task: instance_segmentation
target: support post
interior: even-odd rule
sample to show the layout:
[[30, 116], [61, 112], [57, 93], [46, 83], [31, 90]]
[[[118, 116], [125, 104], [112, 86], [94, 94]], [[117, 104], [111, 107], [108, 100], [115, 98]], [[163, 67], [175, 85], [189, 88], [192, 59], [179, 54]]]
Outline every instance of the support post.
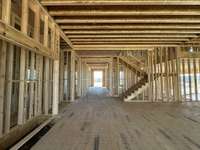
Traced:
[[59, 60], [54, 60], [53, 73], [53, 99], [52, 110], [52, 114], [54, 115], [58, 114], [59, 97]]
[[113, 57], [111, 57], [111, 61], [109, 67], [109, 72], [110, 70], [109, 75], [109, 85], [110, 95], [112, 95], [112, 89], [113, 91], [112, 86], [112, 82], [113, 68]]
[[70, 80], [70, 100], [72, 103], [75, 99], [75, 57], [74, 59], [75, 55], [74, 57], [74, 51], [71, 51], [71, 65], [70, 69], [71, 73]]
[[[24, 122], [24, 92], [25, 80], [24, 82], [25, 78], [25, 63], [26, 53], [24, 48], [21, 48], [20, 63], [20, 77], [19, 94], [19, 99], [18, 110], [19, 108], [18, 115], [18, 124], [23, 124]], [[23, 7], [22, 11], [21, 26], [21, 31], [25, 34], [27, 34], [28, 26], [28, 5], [29, 1], [27, 0], [22, 0], [22, 9]]]
[[13, 46], [11, 43], [9, 46], [7, 59], [9, 59], [5, 62], [7, 62], [7, 71], [6, 82], [7, 80], [6, 89], [6, 96], [5, 101], [6, 99], [5, 112], [5, 133], [8, 133], [10, 129], [10, 125], [11, 111], [10, 112], [11, 108], [11, 104], [12, 92], [12, 83], [13, 67]]
[[44, 109], [43, 107], [44, 111], [44, 114], [47, 115], [48, 113], [48, 107], [49, 103], [48, 105], [49, 101], [49, 91], [48, 93], [49, 89], [49, 58], [45, 57], [47, 58], [43, 58], [45, 59], [44, 64], [45, 62], [44, 67], [44, 98], [43, 96], [44, 104]]
[[3, 125], [4, 121], [3, 123], [4, 111], [4, 102], [5, 94], [4, 96], [5, 91], [4, 93], [5, 89], [5, 80], [6, 64], [6, 55], [7, 43], [4, 41], [2, 41], [2, 46], [0, 50], [0, 67], [1, 65], [0, 70], [0, 138], [3, 134]]

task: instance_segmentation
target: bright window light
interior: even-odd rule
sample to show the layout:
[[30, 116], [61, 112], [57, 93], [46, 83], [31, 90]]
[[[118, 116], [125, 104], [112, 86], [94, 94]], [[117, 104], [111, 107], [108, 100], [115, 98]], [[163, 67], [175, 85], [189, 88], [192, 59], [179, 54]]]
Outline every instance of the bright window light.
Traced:
[[94, 87], [103, 87], [103, 71], [94, 71], [93, 75], [94, 79]]

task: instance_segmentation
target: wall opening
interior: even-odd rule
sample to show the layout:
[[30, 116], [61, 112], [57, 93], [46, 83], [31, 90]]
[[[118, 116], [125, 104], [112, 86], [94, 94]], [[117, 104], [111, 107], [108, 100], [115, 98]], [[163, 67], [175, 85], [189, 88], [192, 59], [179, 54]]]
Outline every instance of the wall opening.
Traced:
[[97, 70], [93, 72], [93, 80], [94, 78], [93, 82], [93, 86], [96, 87], [103, 87], [103, 71], [99, 70], [97, 72]]

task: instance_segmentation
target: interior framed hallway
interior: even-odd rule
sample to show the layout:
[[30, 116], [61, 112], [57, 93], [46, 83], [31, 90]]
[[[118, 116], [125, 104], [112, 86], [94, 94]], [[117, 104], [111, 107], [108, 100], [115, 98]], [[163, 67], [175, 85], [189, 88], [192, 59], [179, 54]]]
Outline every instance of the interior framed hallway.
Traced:
[[[200, 0], [74, 0], [0, 0], [0, 149], [22, 149], [27, 146], [29, 150], [35, 145], [35, 149], [46, 148], [51, 145], [47, 142], [52, 141], [52, 148], [59, 147], [80, 150], [82, 145], [86, 149], [122, 149], [128, 150], [133, 149], [150, 149], [169, 150], [200, 149], [199, 142], [199, 113], [200, 91]], [[102, 71], [100, 78], [94, 77], [94, 71]], [[61, 133], [51, 137], [54, 131]], [[62, 136], [66, 139], [67, 145], [63, 142]], [[49, 144], [44, 147], [41, 142]], [[55, 140], [55, 145], [51, 138]]]

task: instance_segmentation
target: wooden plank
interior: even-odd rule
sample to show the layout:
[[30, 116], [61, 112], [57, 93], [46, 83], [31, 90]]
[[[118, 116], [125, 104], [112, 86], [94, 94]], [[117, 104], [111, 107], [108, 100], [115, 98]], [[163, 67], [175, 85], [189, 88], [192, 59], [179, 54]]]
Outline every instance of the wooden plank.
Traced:
[[6, 91], [4, 92], [6, 92], [5, 96], [6, 94], [5, 101], [6, 99], [5, 112], [5, 133], [8, 133], [10, 130], [10, 126], [11, 110], [10, 112], [11, 108], [11, 104], [12, 92], [12, 84], [13, 68], [13, 54], [14, 48], [12, 44], [10, 44], [8, 49], [7, 52], [7, 59], [6, 64], [7, 62], [6, 69], [7, 67], [6, 75], [7, 73], [6, 78]]
[[49, 19], [47, 15], [45, 15], [44, 20], [44, 46], [47, 47], [48, 47], [48, 34], [49, 30], [48, 32], [49, 29], [49, 25], [48, 27], [49, 21]]
[[18, 114], [18, 124], [23, 124], [25, 120], [23, 119], [25, 119], [24, 116], [24, 95], [25, 79], [25, 67], [26, 53], [25, 49], [21, 49], [20, 60], [20, 79], [19, 92], [19, 96], [18, 111], [19, 109]]
[[118, 11], [110, 10], [103, 10], [105, 9], [97, 10], [93, 9], [89, 10], [76, 10], [70, 9], [72, 10], [62, 10], [56, 11], [58, 10], [51, 10], [50, 8], [49, 14], [52, 16], [60, 16], [64, 17], [73, 16], [79, 16], [77, 17], [84, 16], [94, 16], [92, 17], [101, 16], [149, 16], [153, 15], [158, 16], [162, 15], [167, 16], [177, 16], [181, 15], [182, 16], [186, 15], [189, 16], [189, 15], [194, 16], [199, 16], [200, 11], [199, 10], [191, 9], [179, 9], [167, 8], [169, 9], [146, 10], [141, 9], [133, 10], [124, 10], [124, 11], [119, 9]]
[[154, 88], [155, 92], [155, 101], [158, 101], [158, 89], [157, 88], [158, 84], [157, 83], [158, 79], [157, 76], [158, 78], [157, 71], [157, 48], [155, 48], [154, 53], [154, 66], [155, 80], [154, 79], [155, 83], [154, 86], [155, 90]]
[[4, 118], [3, 120], [4, 116], [4, 106], [5, 90], [5, 77], [6, 73], [5, 75], [6, 71], [6, 59], [7, 43], [4, 41], [0, 41], [1, 42], [0, 55], [0, 67], [1, 65], [0, 70], [0, 138], [3, 134], [3, 128]]
[[130, 0], [110, 0], [112, 1], [106, 0], [95, 0], [89, 1], [85, 0], [80, 3], [79, 1], [75, 0], [42, 0], [42, 5], [47, 6], [60, 6], [77, 5], [83, 5], [81, 6], [90, 5], [124, 5], [158, 5], [200, 5], [200, 2], [197, 0], [174, 0], [176, 1], [170, 0], [164, 0], [166, 1], [158, 0], [152, 0], [142, 1], [138, 0], [134, 1]]
[[59, 97], [59, 60], [54, 60], [53, 71], [53, 100], [52, 109], [52, 113], [53, 115], [57, 115], [58, 113]]
[[75, 39], [79, 38], [83, 39], [90, 38], [114, 38], [112, 39], [117, 38], [179, 38], [177, 39], [184, 38], [196, 38], [199, 36], [192, 34], [167, 34], [169, 35], [163, 34], [151, 34], [153, 35], [146, 34], [142, 34], [126, 35], [118, 34], [102, 35], [85, 35], [79, 34], [81, 35], [69, 35], [67, 36], [71, 39]]
[[40, 36], [40, 7], [37, 5], [35, 9], [36, 9], [35, 13], [34, 24], [34, 39], [39, 42]]
[[[85, 35], [92, 34], [105, 34], [103, 35], [112, 34], [195, 34], [200, 33], [200, 30], [196, 29], [198, 30], [157, 30], [159, 29], [155, 30], [148, 29], [144, 30], [136, 30], [138, 29], [132, 30], [88, 30], [82, 29], [84, 30], [65, 30], [64, 33], [68, 35], [72, 35], [81, 34]], [[71, 20], [66, 20], [67, 22], [71, 21], [76, 23], [75, 21]], [[119, 23], [121, 22], [120, 20], [117, 22], [115, 23]], [[60, 20], [60, 23], [65, 23], [64, 21], [62, 22]], [[97, 22], [97, 24], [99, 20], [97, 20], [97, 21], [93, 23], [96, 23]], [[141, 22], [136, 22], [135, 20], [135, 23], [139, 23]], [[84, 19], [83, 22], [86, 22]], [[160, 19], [158, 22], [161, 21]], [[200, 21], [198, 22], [199, 24], [200, 22]], [[90, 23], [89, 20], [88, 22]]]
[[39, 56], [39, 65], [40, 63], [39, 68], [39, 74], [38, 79], [39, 77], [38, 86], [38, 110], [37, 114], [40, 115], [38, 114], [42, 114], [42, 100], [43, 100], [42, 96], [43, 92], [42, 91], [44, 86], [43, 79], [43, 73], [44, 75], [43, 69], [44, 65], [43, 67], [44, 63], [43, 64], [44, 60], [43, 61], [44, 57], [43, 56]]
[[177, 75], [176, 73], [177, 81], [177, 86], [176, 84], [177, 88], [177, 100], [180, 101], [181, 101], [181, 97], [182, 99], [181, 94], [181, 90], [182, 86], [181, 88], [181, 82], [180, 78], [181, 72], [180, 68], [181, 66], [180, 62], [180, 58], [178, 58], [178, 54], [180, 50], [181, 51], [180, 47], [176, 49], [176, 71]]
[[165, 75], [166, 73], [165, 79], [165, 83], [166, 87], [165, 88], [166, 92], [166, 96], [168, 103], [169, 101], [169, 81], [168, 83], [169, 78], [169, 74], [168, 70], [169, 72], [168, 63], [168, 48], [166, 48], [165, 51]]
[[74, 102], [75, 98], [75, 60], [74, 51], [71, 51], [71, 61], [70, 66], [71, 64], [70, 71], [70, 102]]
[[148, 86], [149, 84], [148, 91], [148, 99], [150, 102], [152, 98], [151, 93], [152, 95], [151, 90], [151, 60], [150, 53], [148, 50], [147, 54], [147, 58], [148, 56], [147, 61], [147, 66], [148, 80]]
[[195, 100], [198, 101], [198, 94], [197, 81], [197, 59], [194, 58], [193, 61], [193, 66], [194, 78], [195, 92]]
[[128, 19], [124, 18], [118, 19], [109, 19], [105, 18], [97, 19], [93, 18], [95, 19], [55, 19], [55, 22], [59, 24], [69, 24], [74, 23], [78, 24], [89, 23], [97, 23], [95, 24], [102, 23], [114, 23], [112, 24], [121, 23], [168, 23], [172, 24], [173, 23], [180, 24], [184, 23], [184, 24], [188, 23], [192, 23], [196, 24], [200, 22], [200, 20], [196, 19], [196, 21], [194, 18], [190, 17], [186, 17], [184, 18], [179, 19], [177, 18], [169, 18], [165, 19], [155, 18], [137, 19]]
[[164, 49], [160, 48], [160, 79], [161, 83], [160, 81], [161, 87], [161, 100], [162, 102], [164, 97], [163, 94], [163, 89], [164, 91], [163, 82], [163, 64], [162, 66], [163, 62], [163, 50]]
[[10, 24], [11, 10], [11, 0], [2, 0], [2, 19], [5, 23]]
[[154, 37], [148, 38], [116, 38], [110, 39], [112, 38], [108, 38], [104, 37], [106, 38], [94, 38], [96, 39], [92, 38], [74, 38], [70, 40], [73, 42], [140, 42], [138, 41], [143, 42], [157, 42], [155, 41], [159, 42], [158, 41], [166, 42], [170, 42], [175, 41], [173, 42], [184, 41], [189, 41], [189, 39], [185, 38], [152, 38]]
[[154, 102], [155, 97], [155, 93], [153, 92], [155, 92], [154, 87], [154, 72], [155, 74], [154, 69], [154, 65], [153, 61], [154, 59], [153, 55], [153, 51], [151, 51], [151, 83], [152, 81], [151, 85], [152, 95], [151, 94], [152, 98], [152, 102]]
[[31, 77], [30, 81], [31, 80], [29, 84], [30, 84], [30, 99], [29, 106], [29, 110], [28, 114], [29, 118], [30, 119], [34, 117], [34, 112], [35, 98], [36, 100], [35, 93], [35, 88], [34, 88], [36, 83], [34, 82], [33, 81], [34, 76], [33, 76], [35, 69], [35, 53], [31, 52], [30, 57], [31, 61], [30, 59], [30, 67]]
[[43, 90], [44, 94], [43, 101], [44, 105], [43, 108], [44, 106], [43, 111], [44, 109], [44, 114], [46, 115], [48, 114], [49, 104], [49, 91], [48, 93], [49, 89], [49, 73], [50, 75], [49, 68], [49, 60], [50, 62], [49, 58], [45, 57], [44, 60], [44, 92]]
[[[150, 24], [152, 25], [144, 24], [139, 25], [135, 24], [130, 25], [128, 24], [123, 24], [123, 26], [121, 25], [115, 24], [109, 25], [105, 24], [97, 25], [92, 24], [86, 25], [72, 24], [74, 25], [60, 25], [61, 29], [65, 30], [66, 29], [97, 29], [101, 30], [110, 29], [186, 29], [184, 30], [191, 29], [200, 29], [200, 26], [199, 28], [198, 24], [194, 24], [190, 23], [192, 24]], [[58, 13], [60, 12], [58, 11], [57, 11]]]
[[182, 59], [182, 66], [183, 72], [182, 70], [183, 76], [183, 82], [184, 96], [184, 101], [186, 101], [186, 82], [185, 73], [186, 75], [185, 70], [185, 59]]
[[190, 101], [192, 101], [192, 85], [191, 72], [191, 60], [190, 57], [187, 61], [188, 65], [187, 63], [188, 67], [188, 68], [189, 82], [189, 91]]

